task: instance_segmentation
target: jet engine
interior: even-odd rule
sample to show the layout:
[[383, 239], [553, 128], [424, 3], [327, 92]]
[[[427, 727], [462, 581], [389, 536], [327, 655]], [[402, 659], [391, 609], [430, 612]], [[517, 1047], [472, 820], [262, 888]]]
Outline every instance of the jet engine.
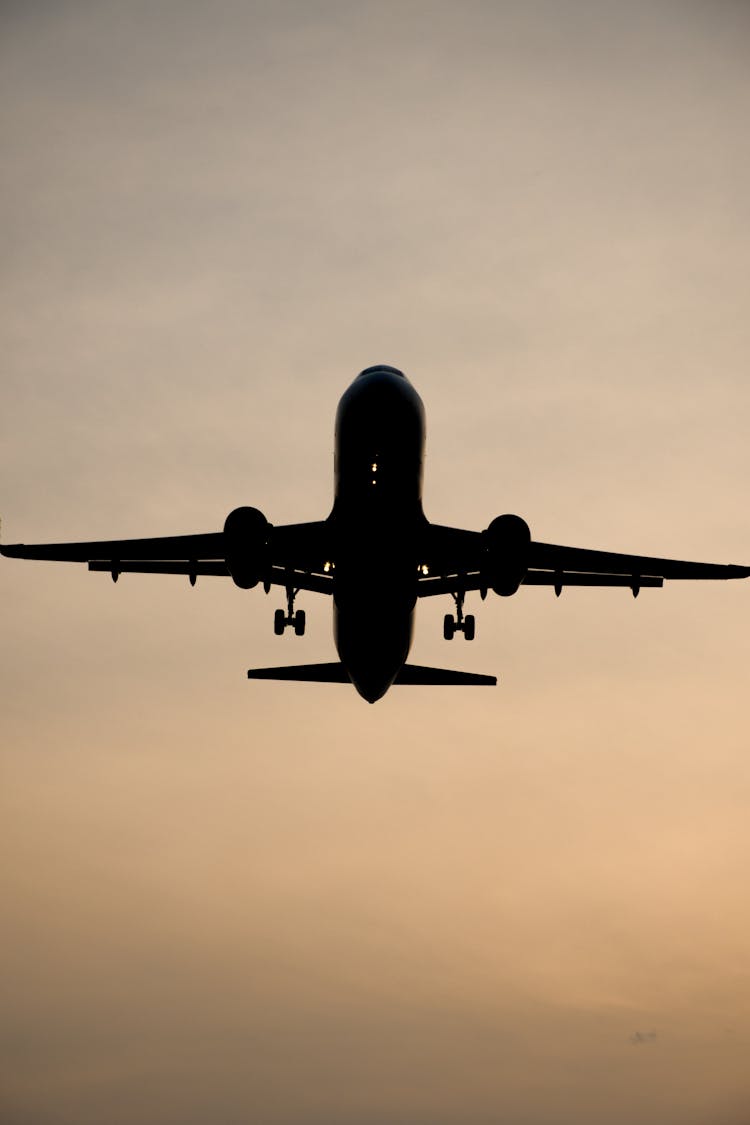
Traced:
[[224, 526], [224, 536], [227, 566], [234, 582], [239, 587], [245, 589], [253, 588], [265, 576], [269, 563], [269, 543], [271, 527], [263, 513], [252, 507], [245, 506], [235, 509], [227, 516]]
[[494, 519], [483, 534], [486, 552], [485, 573], [487, 577], [487, 583], [497, 595], [505, 597], [515, 594], [526, 575], [528, 568], [528, 558], [531, 535], [529, 527], [521, 517], [511, 514], [505, 514]]

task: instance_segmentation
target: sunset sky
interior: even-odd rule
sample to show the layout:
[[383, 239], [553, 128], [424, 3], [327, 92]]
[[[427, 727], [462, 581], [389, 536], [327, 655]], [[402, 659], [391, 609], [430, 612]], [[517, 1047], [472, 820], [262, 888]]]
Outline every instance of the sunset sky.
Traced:
[[[497, 689], [396, 688], [371, 708], [348, 686], [247, 682], [247, 667], [335, 659], [328, 599], [303, 594], [307, 636], [272, 635], [279, 592], [240, 591], [227, 579], [124, 575], [117, 584], [78, 565], [2, 560], [0, 1125], [750, 1125], [750, 582], [666, 584], [662, 591], [522, 589], [514, 599], [466, 599], [478, 622], [476, 642], [441, 639], [448, 598], [419, 605], [413, 661], [499, 675]], [[750, 565], [750, 6], [740, 0], [350, 0], [59, 0], [4, 0], [0, 8], [3, 251], [1, 256], [0, 507], [4, 543], [216, 532], [237, 504], [259, 506], [272, 523], [320, 519], [330, 511], [334, 407], [358, 370], [381, 361], [406, 371], [427, 408], [426, 513], [432, 520], [480, 530], [503, 511], [520, 513], [541, 541]]]

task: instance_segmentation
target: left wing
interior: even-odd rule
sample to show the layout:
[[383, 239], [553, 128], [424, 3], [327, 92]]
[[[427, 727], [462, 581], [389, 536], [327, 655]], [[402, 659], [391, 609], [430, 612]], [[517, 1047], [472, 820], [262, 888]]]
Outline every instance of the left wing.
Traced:
[[[210, 533], [138, 539], [110, 540], [70, 543], [0, 545], [0, 554], [16, 558], [87, 563], [89, 570], [110, 572], [115, 582], [121, 573], [187, 574], [193, 583], [198, 575], [230, 576], [224, 531]], [[326, 564], [329, 551], [327, 524], [320, 522], [269, 527], [268, 550], [262, 565], [261, 581], [268, 585], [275, 584], [324, 593], [332, 593], [332, 577]]]
[[[636, 594], [641, 587], [662, 586], [664, 580], [698, 579], [728, 580], [750, 577], [750, 567], [681, 561], [654, 557], [583, 549], [530, 540], [526, 548], [522, 566], [525, 571], [522, 585], [553, 585], [558, 592], [564, 586], [629, 586]], [[418, 583], [419, 596], [487, 589], [491, 584], [491, 560], [485, 533], [429, 524], [424, 537], [422, 575]]]
[[584, 572], [599, 575], [610, 574], [634, 577], [656, 576], [669, 580], [724, 580], [750, 577], [750, 567], [683, 561], [652, 557], [582, 549], [532, 541], [529, 562], [531, 568], [557, 572]]

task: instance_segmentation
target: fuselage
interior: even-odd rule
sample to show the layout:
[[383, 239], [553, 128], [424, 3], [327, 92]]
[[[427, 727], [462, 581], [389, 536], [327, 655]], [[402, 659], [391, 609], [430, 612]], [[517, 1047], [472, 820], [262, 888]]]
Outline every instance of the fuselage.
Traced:
[[420, 397], [406, 378], [394, 368], [382, 366], [365, 369], [341, 397], [336, 416], [335, 447], [335, 493], [333, 509], [329, 519], [334, 547], [334, 635], [339, 657], [358, 692], [371, 703], [386, 693], [407, 658], [412, 640], [421, 533], [426, 521], [422, 510], [422, 480], [425, 431], [424, 409]]

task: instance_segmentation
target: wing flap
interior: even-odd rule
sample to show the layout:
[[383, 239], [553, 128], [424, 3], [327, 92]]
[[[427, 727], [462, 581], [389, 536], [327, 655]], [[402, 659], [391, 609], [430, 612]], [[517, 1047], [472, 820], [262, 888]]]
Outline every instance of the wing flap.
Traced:
[[[663, 586], [663, 578], [654, 576], [641, 576], [634, 579], [632, 575], [539, 571], [529, 571], [523, 581], [522, 586], [587, 587], [623, 587], [632, 589], [635, 585], [641, 588], [648, 587], [659, 588]], [[418, 597], [425, 597], [468, 592], [487, 589], [488, 578], [479, 573], [420, 579], [418, 583]]]
[[172, 574], [206, 576], [229, 576], [230, 573], [224, 561], [217, 560], [213, 561], [163, 561], [159, 560], [129, 561], [96, 559], [88, 562], [88, 570], [94, 572], [103, 572], [120, 574], [124, 573], [159, 574]]
[[[105, 560], [98, 559], [88, 562], [88, 571], [109, 573], [115, 576], [125, 573], [154, 574], [168, 574], [194, 576], [211, 576], [228, 577], [230, 572], [225, 562], [220, 560], [212, 561], [181, 560], [169, 561], [151, 560], [123, 562], [115, 559]], [[266, 580], [271, 584], [325, 594], [333, 594], [333, 581], [331, 576], [284, 569], [279, 567], [271, 567]]]
[[522, 585], [567, 586], [612, 587], [623, 587], [632, 588], [635, 584], [639, 587], [662, 588], [664, 579], [659, 576], [638, 576], [635, 583], [632, 575], [565, 572], [529, 571], [523, 581]]

